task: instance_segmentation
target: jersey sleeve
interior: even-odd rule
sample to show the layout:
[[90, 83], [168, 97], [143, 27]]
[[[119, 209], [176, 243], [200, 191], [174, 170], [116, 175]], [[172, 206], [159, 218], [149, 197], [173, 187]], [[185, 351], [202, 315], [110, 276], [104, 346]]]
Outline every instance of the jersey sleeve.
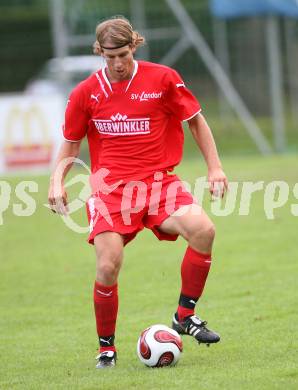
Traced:
[[176, 117], [181, 121], [186, 121], [190, 119], [200, 112], [201, 108], [200, 104], [196, 98], [191, 92], [185, 85], [184, 82], [178, 73], [174, 69], [169, 69], [169, 73], [167, 74], [166, 83], [165, 105], [167, 111]]
[[90, 119], [86, 109], [84, 106], [84, 95], [82, 89], [77, 86], [71, 93], [68, 100], [65, 112], [65, 118], [63, 126], [63, 136], [65, 140], [73, 142], [77, 142], [81, 140], [85, 136], [87, 132], [89, 119]]

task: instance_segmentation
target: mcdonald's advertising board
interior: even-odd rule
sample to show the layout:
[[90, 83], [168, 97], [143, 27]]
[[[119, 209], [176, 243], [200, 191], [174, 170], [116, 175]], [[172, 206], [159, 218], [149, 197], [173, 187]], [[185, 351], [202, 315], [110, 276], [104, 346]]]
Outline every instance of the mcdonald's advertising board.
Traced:
[[48, 171], [57, 153], [60, 144], [62, 140], [62, 134], [61, 130], [65, 105], [65, 97], [58, 95], [46, 97], [40, 96], [15, 95], [11, 96], [4, 95], [0, 97], [0, 173], [40, 171]]

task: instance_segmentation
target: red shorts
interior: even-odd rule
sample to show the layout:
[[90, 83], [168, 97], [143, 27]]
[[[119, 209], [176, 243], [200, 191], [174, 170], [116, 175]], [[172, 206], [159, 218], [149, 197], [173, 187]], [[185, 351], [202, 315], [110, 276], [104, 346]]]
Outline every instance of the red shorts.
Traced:
[[176, 240], [178, 235], [164, 233], [158, 229], [162, 222], [182, 206], [197, 203], [193, 196], [188, 192], [183, 184], [177, 175], [158, 172], [156, 174], [140, 181], [132, 181], [128, 183], [119, 185], [118, 187], [108, 194], [98, 193], [90, 197], [87, 203], [87, 212], [90, 228], [89, 243], [94, 244], [94, 237], [103, 232], [110, 231], [120, 233], [124, 238], [124, 246], [130, 241], [145, 227], [152, 230], [159, 240]]

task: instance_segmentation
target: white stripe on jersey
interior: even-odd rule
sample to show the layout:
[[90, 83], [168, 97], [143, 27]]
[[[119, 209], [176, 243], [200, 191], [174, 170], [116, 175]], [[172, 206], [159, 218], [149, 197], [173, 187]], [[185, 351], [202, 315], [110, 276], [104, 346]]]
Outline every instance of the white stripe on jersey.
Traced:
[[131, 78], [129, 82], [125, 91], [126, 93], [127, 91], [128, 90], [130, 86], [132, 81], [136, 74], [138, 69], [138, 65], [137, 61], [134, 60], [134, 70]]
[[108, 95], [106, 91], [103, 83], [99, 75], [97, 74], [99, 73], [95, 73], [96, 76], [99, 83], [104, 94], [107, 99]]
[[112, 92], [112, 87], [110, 83], [106, 74], [106, 67], [102, 69], [102, 73], [103, 77], [111, 92]]

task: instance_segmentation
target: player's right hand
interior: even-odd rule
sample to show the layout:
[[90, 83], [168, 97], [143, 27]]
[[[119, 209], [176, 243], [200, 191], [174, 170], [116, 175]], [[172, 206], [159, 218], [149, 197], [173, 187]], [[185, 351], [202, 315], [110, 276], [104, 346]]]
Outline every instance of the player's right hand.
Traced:
[[49, 205], [52, 211], [52, 212], [57, 213], [61, 215], [67, 216], [69, 211], [68, 209], [67, 194], [64, 188], [63, 184], [57, 185], [55, 185], [52, 181], [49, 188], [48, 197], [48, 199]]

